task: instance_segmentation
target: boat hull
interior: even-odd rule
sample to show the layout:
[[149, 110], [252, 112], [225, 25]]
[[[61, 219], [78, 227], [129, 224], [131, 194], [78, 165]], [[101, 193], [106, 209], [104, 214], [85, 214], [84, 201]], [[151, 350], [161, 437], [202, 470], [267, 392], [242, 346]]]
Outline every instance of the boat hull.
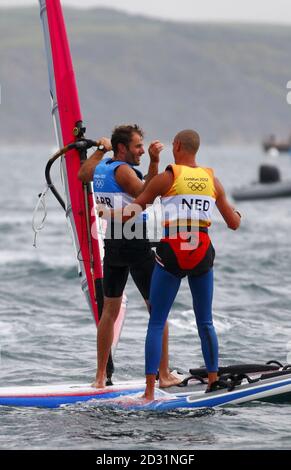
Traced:
[[243, 186], [239, 188], [233, 190], [231, 194], [234, 200], [241, 201], [250, 200], [267, 199], [278, 198], [291, 197], [291, 181], [280, 181], [282, 182], [270, 183], [255, 183], [248, 186]]

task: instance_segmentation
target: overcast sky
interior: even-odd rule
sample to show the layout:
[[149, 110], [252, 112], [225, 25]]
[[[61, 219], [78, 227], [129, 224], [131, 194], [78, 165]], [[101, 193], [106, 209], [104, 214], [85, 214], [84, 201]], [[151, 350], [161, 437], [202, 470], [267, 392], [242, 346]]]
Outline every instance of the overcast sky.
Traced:
[[[220, 20], [232, 21], [271, 22], [291, 24], [291, 0], [185, 0], [61, 0], [64, 6], [68, 5], [81, 7], [100, 6], [113, 7], [134, 13], [139, 13], [156, 17], [180, 20], [206, 20], [215, 21]], [[17, 6], [38, 5], [38, 0], [0, 0], [0, 6]]]

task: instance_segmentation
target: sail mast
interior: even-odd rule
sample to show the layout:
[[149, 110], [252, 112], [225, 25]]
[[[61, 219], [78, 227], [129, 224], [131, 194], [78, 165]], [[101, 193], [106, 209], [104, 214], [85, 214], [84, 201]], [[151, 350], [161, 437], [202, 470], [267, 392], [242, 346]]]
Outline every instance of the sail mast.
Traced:
[[[52, 114], [58, 146], [61, 148], [83, 137], [85, 130], [83, 124], [74, 72], [61, 4], [59, 0], [39, 0], [47, 60], [51, 101], [52, 101]], [[62, 169], [64, 177], [66, 201], [66, 214], [73, 237], [77, 259], [79, 263], [79, 272], [82, 288], [97, 325], [102, 312], [103, 299], [101, 259], [98, 240], [91, 235], [91, 228], [95, 221], [94, 203], [91, 183], [84, 187], [77, 177], [80, 166], [80, 158], [86, 158], [86, 154], [81, 155], [76, 149], [68, 151], [62, 159]]]

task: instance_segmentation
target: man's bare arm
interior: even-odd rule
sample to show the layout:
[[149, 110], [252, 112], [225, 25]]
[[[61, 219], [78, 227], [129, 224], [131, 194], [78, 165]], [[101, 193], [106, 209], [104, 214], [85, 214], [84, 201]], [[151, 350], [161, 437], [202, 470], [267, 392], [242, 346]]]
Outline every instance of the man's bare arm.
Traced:
[[82, 163], [80, 169], [78, 173], [78, 179], [85, 183], [89, 183], [89, 182], [93, 181], [93, 178], [96, 166], [99, 164], [103, 157], [105, 153], [111, 150], [112, 149], [110, 140], [106, 138], [103, 138], [98, 141], [99, 145], [101, 144], [104, 145], [104, 149], [105, 151], [96, 150], [88, 159], [83, 162]]
[[157, 175], [158, 171], [159, 159], [159, 155], [162, 150], [164, 146], [159, 141], [155, 141], [150, 144], [149, 149], [150, 161], [149, 170], [145, 182], [146, 183], [142, 182], [131, 167], [127, 165], [122, 165], [116, 170], [115, 177], [117, 182], [122, 188], [122, 189], [135, 198], [143, 192], [153, 178]]
[[133, 169], [128, 165], [121, 165], [116, 169], [115, 176], [116, 182], [120, 185], [123, 190], [131, 196], [135, 198], [141, 193], [144, 187], [144, 183], [142, 181], [137, 175]]
[[144, 190], [132, 203], [125, 207], [122, 219], [124, 222], [134, 216], [136, 216], [144, 210], [145, 210], [147, 206], [153, 204], [154, 200], [159, 196], [164, 195], [170, 188], [173, 182], [173, 175], [169, 170], [155, 176]]
[[224, 188], [220, 182], [216, 177], [215, 180], [215, 185], [217, 196], [216, 203], [217, 207], [225, 221], [227, 225], [230, 229], [235, 230], [240, 227], [241, 217], [239, 214], [231, 205], [227, 199]]
[[147, 187], [149, 183], [158, 173], [160, 157], [160, 154], [164, 147], [164, 146], [160, 141], [156, 140], [151, 143], [148, 150], [150, 158], [150, 162], [147, 175], [146, 176], [143, 190]]
[[143, 192], [139, 194], [133, 202], [125, 207], [124, 209], [114, 210], [109, 209], [100, 205], [100, 209], [101, 213], [100, 216], [108, 218], [116, 218], [119, 222], [122, 218], [123, 223], [131, 218], [137, 216], [149, 205], [151, 205], [158, 196], [163, 195], [169, 190], [172, 185], [174, 178], [172, 172], [166, 171], [154, 177]]

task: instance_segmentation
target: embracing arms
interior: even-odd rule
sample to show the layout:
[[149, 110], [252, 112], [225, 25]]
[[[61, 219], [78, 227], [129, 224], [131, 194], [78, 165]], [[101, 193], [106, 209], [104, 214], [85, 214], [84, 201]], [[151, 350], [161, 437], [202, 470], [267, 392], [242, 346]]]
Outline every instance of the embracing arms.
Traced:
[[[150, 162], [147, 175], [146, 174], [145, 183], [140, 180], [133, 169], [128, 165], [121, 165], [116, 171], [116, 181], [125, 191], [133, 197], [137, 197], [147, 186], [153, 177], [158, 174], [159, 156], [164, 146], [157, 140], [151, 143], [148, 150], [150, 158]], [[87, 160], [83, 162], [78, 173], [78, 179], [85, 183], [92, 182], [96, 166], [100, 163], [105, 153], [112, 150], [111, 143], [108, 138], [102, 137], [98, 142], [104, 146], [104, 150], [101, 151], [97, 149]]]

